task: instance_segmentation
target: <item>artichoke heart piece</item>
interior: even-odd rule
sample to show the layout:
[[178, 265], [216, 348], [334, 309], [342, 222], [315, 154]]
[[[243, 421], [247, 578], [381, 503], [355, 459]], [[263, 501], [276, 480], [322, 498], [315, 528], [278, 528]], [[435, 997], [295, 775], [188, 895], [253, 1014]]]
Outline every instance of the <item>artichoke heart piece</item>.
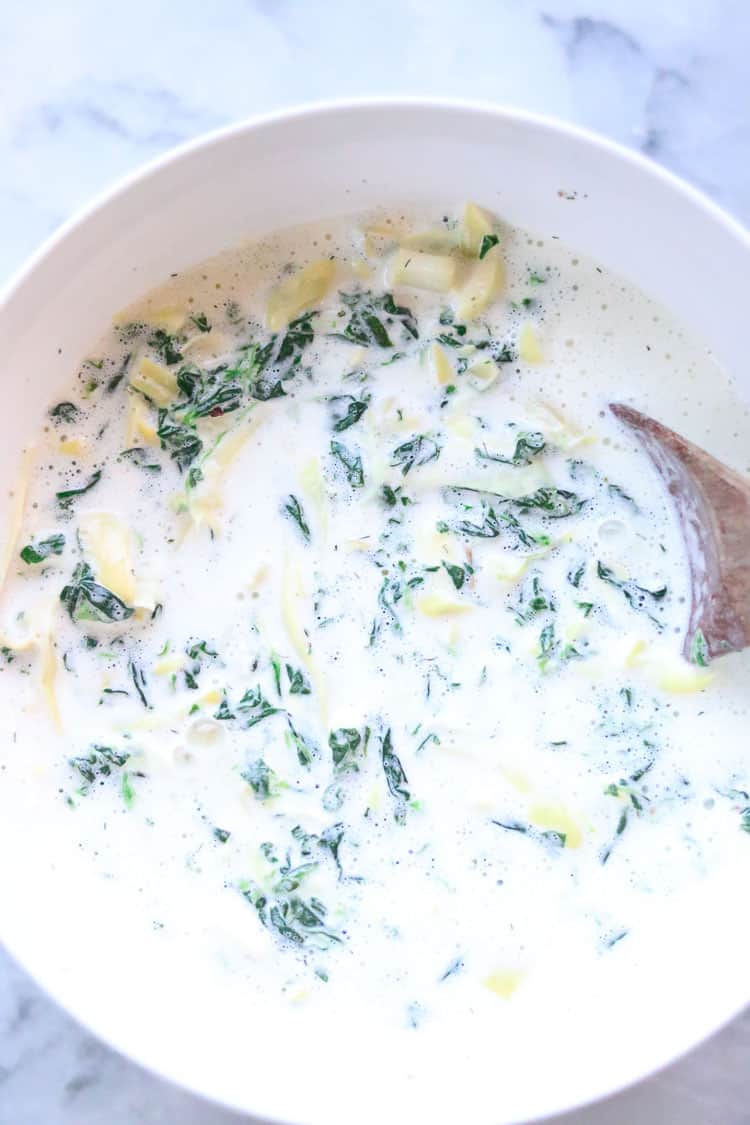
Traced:
[[266, 312], [267, 324], [270, 331], [277, 332], [281, 330], [302, 312], [320, 303], [329, 291], [335, 272], [334, 262], [329, 259], [321, 259], [311, 263], [277, 285], [269, 295]]
[[498, 245], [493, 247], [472, 268], [466, 281], [457, 294], [455, 309], [456, 316], [463, 321], [472, 320], [484, 313], [500, 294], [505, 284], [505, 269]]

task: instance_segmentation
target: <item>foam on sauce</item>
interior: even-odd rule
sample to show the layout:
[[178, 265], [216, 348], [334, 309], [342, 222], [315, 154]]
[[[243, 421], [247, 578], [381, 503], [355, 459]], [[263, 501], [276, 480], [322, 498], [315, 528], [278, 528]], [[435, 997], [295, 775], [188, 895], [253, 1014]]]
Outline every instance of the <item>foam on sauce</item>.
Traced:
[[[196, 965], [209, 960], [271, 1006], [303, 1006], [338, 1019], [372, 1001], [367, 1018], [415, 1029], [458, 1017], [498, 1021], [512, 1005], [541, 1005], [556, 972], [585, 971], [638, 929], [654, 903], [696, 882], [750, 842], [745, 655], [727, 658], [707, 670], [679, 656], [686, 615], [687, 571], [674, 513], [645, 455], [606, 410], [611, 400], [631, 401], [746, 472], [748, 414], [714, 361], [641, 293], [557, 243], [504, 228], [482, 260], [504, 262], [507, 285], [474, 321], [453, 315], [454, 295], [389, 282], [394, 247], [366, 218], [285, 231], [264, 243], [232, 251], [169, 283], [114, 320], [46, 427], [31, 475], [17, 549], [32, 544], [31, 562], [13, 556], [2, 601], [3, 694], [15, 707], [15, 740], [0, 751], [7, 776], [38, 790], [55, 837], [76, 847], [92, 882], [114, 883], [136, 926]], [[331, 258], [336, 277], [290, 337], [282, 326], [263, 368], [268, 294], [312, 262]], [[436, 215], [376, 217], [378, 227], [405, 232], [435, 227], [449, 244], [457, 227]], [[59, 501], [54, 494], [93, 483], [87, 492]]]

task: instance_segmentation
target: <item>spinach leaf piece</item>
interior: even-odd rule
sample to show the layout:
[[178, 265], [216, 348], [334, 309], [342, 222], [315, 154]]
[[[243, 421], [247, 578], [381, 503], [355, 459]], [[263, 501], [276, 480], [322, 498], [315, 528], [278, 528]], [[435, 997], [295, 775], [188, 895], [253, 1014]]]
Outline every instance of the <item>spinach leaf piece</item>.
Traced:
[[77, 564], [69, 584], [64, 587], [60, 594], [60, 598], [72, 621], [121, 622], [133, 616], [134, 609], [128, 606], [109, 589], [96, 582], [92, 571], [88, 564], [82, 561]]
[[290, 494], [285, 503], [283, 509], [297, 525], [307, 543], [311, 541], [311, 535], [309, 526], [306, 521], [303, 509], [299, 501], [295, 496]]
[[348, 483], [354, 488], [363, 487], [365, 482], [362, 460], [360, 454], [354, 454], [341, 443], [336, 441], [331, 441], [330, 448], [331, 452], [340, 462], [344, 468]]
[[181, 471], [187, 469], [203, 449], [203, 442], [194, 429], [184, 425], [177, 421], [171, 411], [161, 408], [158, 413], [157, 434], [160, 440], [162, 449], [168, 452]]
[[408, 786], [407, 777], [400, 761], [393, 748], [390, 727], [385, 733], [381, 742], [381, 760], [389, 791], [400, 803], [395, 817], [402, 821], [405, 811], [403, 805], [410, 799], [410, 792]]
[[102, 470], [96, 470], [92, 475], [88, 482], [82, 487], [63, 490], [56, 492], [56, 498], [61, 508], [65, 510], [69, 509], [72, 503], [80, 496], [91, 490], [98, 483], [102, 476]]
[[179, 350], [179, 343], [177, 337], [171, 335], [162, 329], [156, 329], [153, 335], [148, 339], [148, 343], [159, 355], [162, 360], [166, 365], [171, 366], [179, 362], [184, 357]]
[[541, 455], [546, 447], [546, 442], [542, 433], [534, 431], [520, 431], [516, 437], [515, 451], [509, 459], [501, 455], [489, 452], [485, 445], [482, 449], [476, 448], [475, 452], [479, 459], [516, 466], [528, 466], [534, 458]]
[[[667, 594], [668, 590], [666, 585], [651, 591], [631, 580], [621, 580], [616, 578], [614, 571], [598, 560], [597, 565], [597, 576], [603, 581], [620, 590], [630, 606], [637, 611], [647, 611], [649, 603], [648, 598], [653, 602], [661, 602]], [[662, 623], [651, 615], [647, 614], [650, 618], [659, 628], [663, 628]]]
[[392, 454], [391, 467], [401, 467], [402, 475], [406, 476], [411, 469], [439, 459], [441, 448], [434, 439], [425, 434], [418, 434], [395, 449]]
[[[334, 417], [333, 430], [339, 434], [358, 422], [368, 408], [370, 400], [368, 396], [360, 400], [351, 395], [333, 396], [330, 401], [334, 406]], [[345, 410], [341, 411], [345, 404]]]
[[374, 296], [371, 291], [357, 291], [350, 293], [340, 293], [341, 299], [349, 314], [349, 320], [343, 332], [334, 334], [338, 337], [366, 347], [375, 345], [384, 348], [390, 348], [394, 346], [388, 331], [394, 324], [401, 327], [402, 335], [416, 339], [419, 335], [416, 321], [408, 307], [396, 305], [391, 293], [386, 293], [379, 297]]
[[51, 555], [62, 555], [65, 543], [65, 536], [61, 534], [55, 534], [47, 538], [27, 545], [20, 551], [20, 557], [27, 565], [39, 564]]

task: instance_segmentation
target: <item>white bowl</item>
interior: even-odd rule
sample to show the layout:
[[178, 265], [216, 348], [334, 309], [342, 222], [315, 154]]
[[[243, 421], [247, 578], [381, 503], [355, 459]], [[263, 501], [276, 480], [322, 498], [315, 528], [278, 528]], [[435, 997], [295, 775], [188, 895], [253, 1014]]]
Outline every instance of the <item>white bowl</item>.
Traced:
[[[455, 203], [472, 197], [513, 223], [561, 240], [626, 276], [666, 306], [707, 343], [744, 389], [749, 381], [745, 300], [750, 267], [750, 241], [742, 229], [705, 198], [648, 161], [588, 133], [522, 113], [473, 104], [390, 100], [328, 105], [292, 111], [226, 129], [168, 155], [127, 180], [67, 225], [39, 251], [3, 295], [0, 318], [7, 426], [0, 450], [1, 479], [11, 481], [22, 446], [112, 314], [164, 278], [242, 239], [293, 223], [400, 202]], [[240, 992], [168, 958], [154, 960], [128, 935], [129, 953], [111, 943], [115, 918], [126, 936], [128, 919], [119, 917], [116, 887], [82, 895], [64, 846], [45, 835], [44, 813], [0, 774], [0, 929], [11, 952], [62, 1005], [101, 1037], [133, 1059], [203, 1095], [266, 1119], [308, 1125], [370, 1125], [386, 1121], [506, 1125], [570, 1109], [644, 1077], [706, 1037], [750, 1001], [750, 967], [746, 949], [747, 895], [721, 872], [674, 906], [654, 903], [653, 924], [641, 937], [615, 947], [608, 969], [577, 994], [574, 969], [568, 1001], [536, 1027], [500, 1028], [494, 1043], [363, 1039], [344, 1028], [335, 1044], [304, 1036], [291, 1020], [248, 1009]]]

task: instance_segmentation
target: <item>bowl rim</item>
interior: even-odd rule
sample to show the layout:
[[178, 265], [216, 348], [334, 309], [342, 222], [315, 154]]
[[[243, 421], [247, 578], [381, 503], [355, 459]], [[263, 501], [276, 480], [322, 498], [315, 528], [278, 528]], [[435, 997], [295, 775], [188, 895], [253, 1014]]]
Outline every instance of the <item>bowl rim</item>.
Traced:
[[[484, 99], [397, 94], [378, 96], [351, 96], [310, 101], [252, 115], [197, 135], [142, 163], [104, 187], [69, 216], [31, 252], [0, 287], [0, 311], [30, 279], [45, 259], [97, 214], [141, 184], [193, 154], [206, 153], [232, 139], [280, 124], [341, 115], [410, 109], [428, 113], [457, 112], [503, 123], [511, 123], [597, 149], [608, 157], [630, 164], [632, 168], [691, 203], [741, 245], [750, 257], [750, 229], [707, 194], [645, 154], [588, 128], [550, 115]], [[13, 961], [81, 1028], [148, 1073], [209, 1103], [242, 1114], [249, 1120], [270, 1125], [305, 1125], [282, 1117], [255, 1114], [241, 1104], [205, 1090], [185, 1072], [177, 1073], [141, 1055], [133, 1042], [122, 1043], [111, 1027], [103, 1028], [99, 1020], [79, 1015], [65, 1000], [65, 989], [27, 962], [23, 953], [0, 934], [0, 940]], [[648, 1068], [612, 1086], [595, 1087], [582, 1099], [537, 1117], [517, 1119], [517, 1125], [557, 1121], [586, 1107], [607, 1100], [650, 1079], [696, 1049], [734, 1020], [747, 1007], [747, 998], [740, 998], [729, 1013], [712, 1021], [700, 1038], [670, 1051]]]

